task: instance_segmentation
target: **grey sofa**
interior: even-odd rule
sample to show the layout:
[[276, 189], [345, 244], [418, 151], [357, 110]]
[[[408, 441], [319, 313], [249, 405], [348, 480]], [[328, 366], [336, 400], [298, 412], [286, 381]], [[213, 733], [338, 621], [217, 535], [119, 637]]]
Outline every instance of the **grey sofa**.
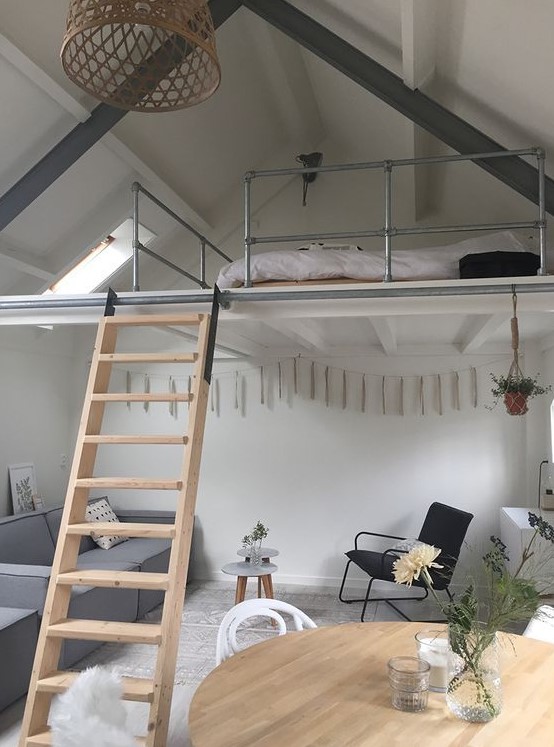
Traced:
[[[0, 710], [25, 693], [29, 680], [37, 635], [37, 628], [42, 615], [61, 518], [62, 507], [9, 517], [0, 520], [0, 661], [13, 663], [0, 667]], [[69, 608], [69, 616], [75, 618], [133, 621], [163, 602], [163, 592], [128, 589], [113, 589], [82, 587], [74, 587]], [[169, 540], [133, 538], [108, 550], [101, 549], [88, 537], [82, 537], [78, 567], [151, 572], [167, 572], [171, 544]], [[63, 641], [60, 668], [67, 668], [102, 644], [93, 641]], [[120, 521], [163, 523], [173, 523], [175, 517], [172, 511], [135, 511], [114, 509]]]

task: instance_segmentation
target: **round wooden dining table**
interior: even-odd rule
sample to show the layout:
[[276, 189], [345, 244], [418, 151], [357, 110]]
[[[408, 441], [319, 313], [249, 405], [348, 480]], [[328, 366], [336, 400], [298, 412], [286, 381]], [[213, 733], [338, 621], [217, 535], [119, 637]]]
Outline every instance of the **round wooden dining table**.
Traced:
[[291, 633], [255, 645], [233, 656], [211, 672], [199, 687], [192, 701], [189, 716], [189, 726], [193, 747], [413, 747], [420, 744], [429, 747], [552, 747], [554, 743], [554, 645], [515, 635], [501, 635], [503, 709], [497, 718], [485, 724], [468, 723], [453, 716], [446, 707], [444, 694], [430, 692], [427, 710], [416, 713], [399, 712], [392, 707], [387, 672], [388, 659], [396, 655], [416, 655], [414, 635], [425, 626], [420, 623], [379, 622], [338, 625]]

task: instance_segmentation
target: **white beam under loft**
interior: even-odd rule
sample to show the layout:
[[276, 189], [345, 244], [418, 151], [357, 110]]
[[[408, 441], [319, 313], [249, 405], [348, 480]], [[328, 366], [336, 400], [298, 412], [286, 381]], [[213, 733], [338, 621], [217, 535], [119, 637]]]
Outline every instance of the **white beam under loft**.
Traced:
[[436, 64], [436, 30], [437, 0], [401, 0], [402, 65], [404, 83], [412, 90], [423, 88], [434, 76]]
[[[147, 182], [149, 187], [160, 199], [168, 202], [173, 209], [202, 231], [208, 231], [211, 227], [204, 217], [200, 215], [171, 188], [164, 180], [117, 137], [111, 133], [106, 133], [99, 144], [117, 156]], [[4, 36], [0, 34], [0, 55], [17, 69], [67, 112], [80, 122], [86, 121], [91, 113], [75, 99], [61, 86], [17, 47]], [[131, 198], [129, 192], [129, 205]]]
[[276, 322], [263, 322], [264, 325], [277, 332], [308, 351], [320, 351], [325, 350], [328, 346], [323, 338], [310, 320], [288, 319], [282, 323]]
[[505, 313], [495, 313], [475, 320], [469, 332], [459, 346], [461, 354], [472, 353], [482, 347], [499, 328], [510, 319], [510, 315]]
[[0, 241], [0, 265], [8, 266], [21, 272], [38, 278], [45, 281], [50, 282], [55, 279], [55, 275], [47, 269], [46, 265], [37, 257], [31, 253], [20, 249], [16, 249], [8, 246]]
[[[412, 90], [423, 88], [433, 80], [436, 67], [436, 36], [438, 0], [401, 0], [402, 75], [404, 83]], [[431, 211], [430, 184], [434, 183], [437, 166], [410, 166], [411, 186], [413, 193], [413, 217], [416, 222], [424, 217]], [[422, 129], [413, 124], [411, 120], [406, 119], [407, 137], [412, 143], [412, 154], [414, 158], [434, 155], [435, 139]]]
[[381, 317], [377, 318], [371, 318], [370, 322], [377, 336], [385, 354], [388, 356], [397, 355], [398, 353], [398, 347], [396, 335], [396, 331], [394, 327], [394, 321], [386, 317]]

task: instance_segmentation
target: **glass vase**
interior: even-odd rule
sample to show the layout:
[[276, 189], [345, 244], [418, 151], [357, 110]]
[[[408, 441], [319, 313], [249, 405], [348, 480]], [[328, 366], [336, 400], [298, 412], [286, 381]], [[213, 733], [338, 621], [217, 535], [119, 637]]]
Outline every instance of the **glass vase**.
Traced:
[[463, 632], [455, 626], [449, 626], [448, 671], [448, 681], [446, 700], [449, 710], [460, 719], [471, 722], [487, 722], [499, 715], [502, 705], [502, 695], [497, 634], [486, 630], [483, 625], [475, 624], [470, 632]]
[[251, 564], [256, 565], [261, 565], [261, 554], [260, 550], [261, 550], [260, 546], [256, 544], [252, 544], [249, 549], [249, 559]]

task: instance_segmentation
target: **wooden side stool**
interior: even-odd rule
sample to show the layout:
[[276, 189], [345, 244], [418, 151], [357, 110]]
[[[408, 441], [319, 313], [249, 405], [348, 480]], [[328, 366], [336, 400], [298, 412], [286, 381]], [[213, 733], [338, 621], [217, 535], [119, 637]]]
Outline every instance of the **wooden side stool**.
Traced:
[[[235, 597], [235, 605], [244, 601], [247, 583], [249, 577], [256, 577], [263, 586], [264, 593], [266, 598], [274, 598], [272, 579], [272, 574], [279, 569], [275, 564], [268, 562], [263, 562], [259, 564], [254, 564], [250, 562], [233, 562], [225, 565], [221, 569], [225, 574], [237, 576], [236, 592]], [[258, 597], [261, 597], [261, 588], [259, 582], [258, 587]]]

